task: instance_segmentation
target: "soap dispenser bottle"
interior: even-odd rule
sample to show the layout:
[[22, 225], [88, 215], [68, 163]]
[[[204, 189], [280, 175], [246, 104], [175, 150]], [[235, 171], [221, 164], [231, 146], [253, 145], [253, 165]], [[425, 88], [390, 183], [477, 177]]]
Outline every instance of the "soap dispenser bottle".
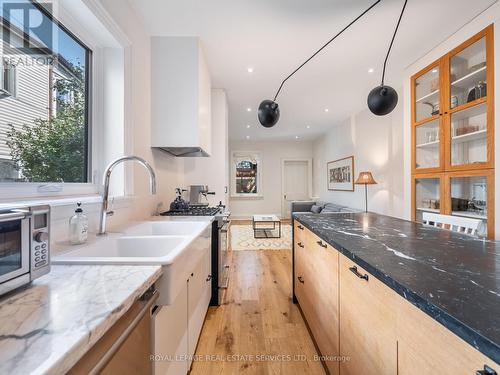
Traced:
[[69, 239], [70, 243], [74, 245], [78, 244], [82, 244], [86, 242], [88, 237], [88, 220], [87, 216], [83, 212], [81, 206], [81, 202], [78, 202], [76, 210], [74, 215], [70, 218], [69, 223]]

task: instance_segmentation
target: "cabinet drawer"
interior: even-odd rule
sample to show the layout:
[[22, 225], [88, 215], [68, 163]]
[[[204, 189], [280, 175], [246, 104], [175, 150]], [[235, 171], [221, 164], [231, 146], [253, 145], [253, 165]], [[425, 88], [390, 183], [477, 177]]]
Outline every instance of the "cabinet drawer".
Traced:
[[304, 234], [307, 229], [299, 222], [296, 220], [294, 220], [294, 237], [297, 239], [303, 240], [304, 238]]
[[393, 291], [345, 256], [340, 253], [340, 314], [342, 318], [340, 322], [340, 355], [351, 357], [349, 361], [341, 362], [340, 367], [340, 374], [357, 375], [361, 374], [368, 375], [376, 375], [380, 374], [389, 375], [397, 373], [397, 346], [396, 325], [395, 300], [397, 296]]

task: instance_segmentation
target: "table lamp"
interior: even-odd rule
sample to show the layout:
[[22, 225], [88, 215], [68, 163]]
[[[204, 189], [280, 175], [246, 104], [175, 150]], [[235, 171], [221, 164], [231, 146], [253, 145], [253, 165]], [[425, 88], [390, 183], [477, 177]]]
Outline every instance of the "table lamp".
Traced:
[[377, 184], [377, 183], [374, 179], [370, 171], [362, 171], [364, 172], [360, 172], [355, 184], [360, 185], [364, 185], [365, 187], [365, 212], [368, 212], [367, 207], [367, 185], [370, 184]]

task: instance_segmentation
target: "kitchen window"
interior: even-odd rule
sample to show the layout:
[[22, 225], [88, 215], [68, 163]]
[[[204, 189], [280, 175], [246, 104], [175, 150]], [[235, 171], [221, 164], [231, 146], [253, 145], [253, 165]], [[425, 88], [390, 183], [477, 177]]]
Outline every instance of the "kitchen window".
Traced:
[[234, 152], [232, 156], [232, 197], [262, 197], [262, 184], [261, 171], [262, 167], [260, 154], [258, 153]]
[[[5, 0], [0, 3], [0, 32], [1, 38], [0, 53], [3, 71], [0, 88], [0, 183], [89, 183], [90, 165], [90, 80], [92, 51], [69, 30], [53, 17], [49, 2], [43, 5], [30, 1], [11, 1]], [[31, 27], [35, 23], [37, 27]]]

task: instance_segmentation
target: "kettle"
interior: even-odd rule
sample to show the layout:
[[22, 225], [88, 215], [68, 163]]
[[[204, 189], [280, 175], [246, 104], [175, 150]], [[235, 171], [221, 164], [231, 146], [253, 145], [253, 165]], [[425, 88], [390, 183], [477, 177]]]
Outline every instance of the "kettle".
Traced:
[[170, 204], [170, 211], [186, 211], [190, 208], [189, 207], [188, 203], [183, 199], [182, 194], [182, 193], [187, 191], [187, 190], [179, 188], [175, 188], [176, 193], [176, 197], [174, 201]]

